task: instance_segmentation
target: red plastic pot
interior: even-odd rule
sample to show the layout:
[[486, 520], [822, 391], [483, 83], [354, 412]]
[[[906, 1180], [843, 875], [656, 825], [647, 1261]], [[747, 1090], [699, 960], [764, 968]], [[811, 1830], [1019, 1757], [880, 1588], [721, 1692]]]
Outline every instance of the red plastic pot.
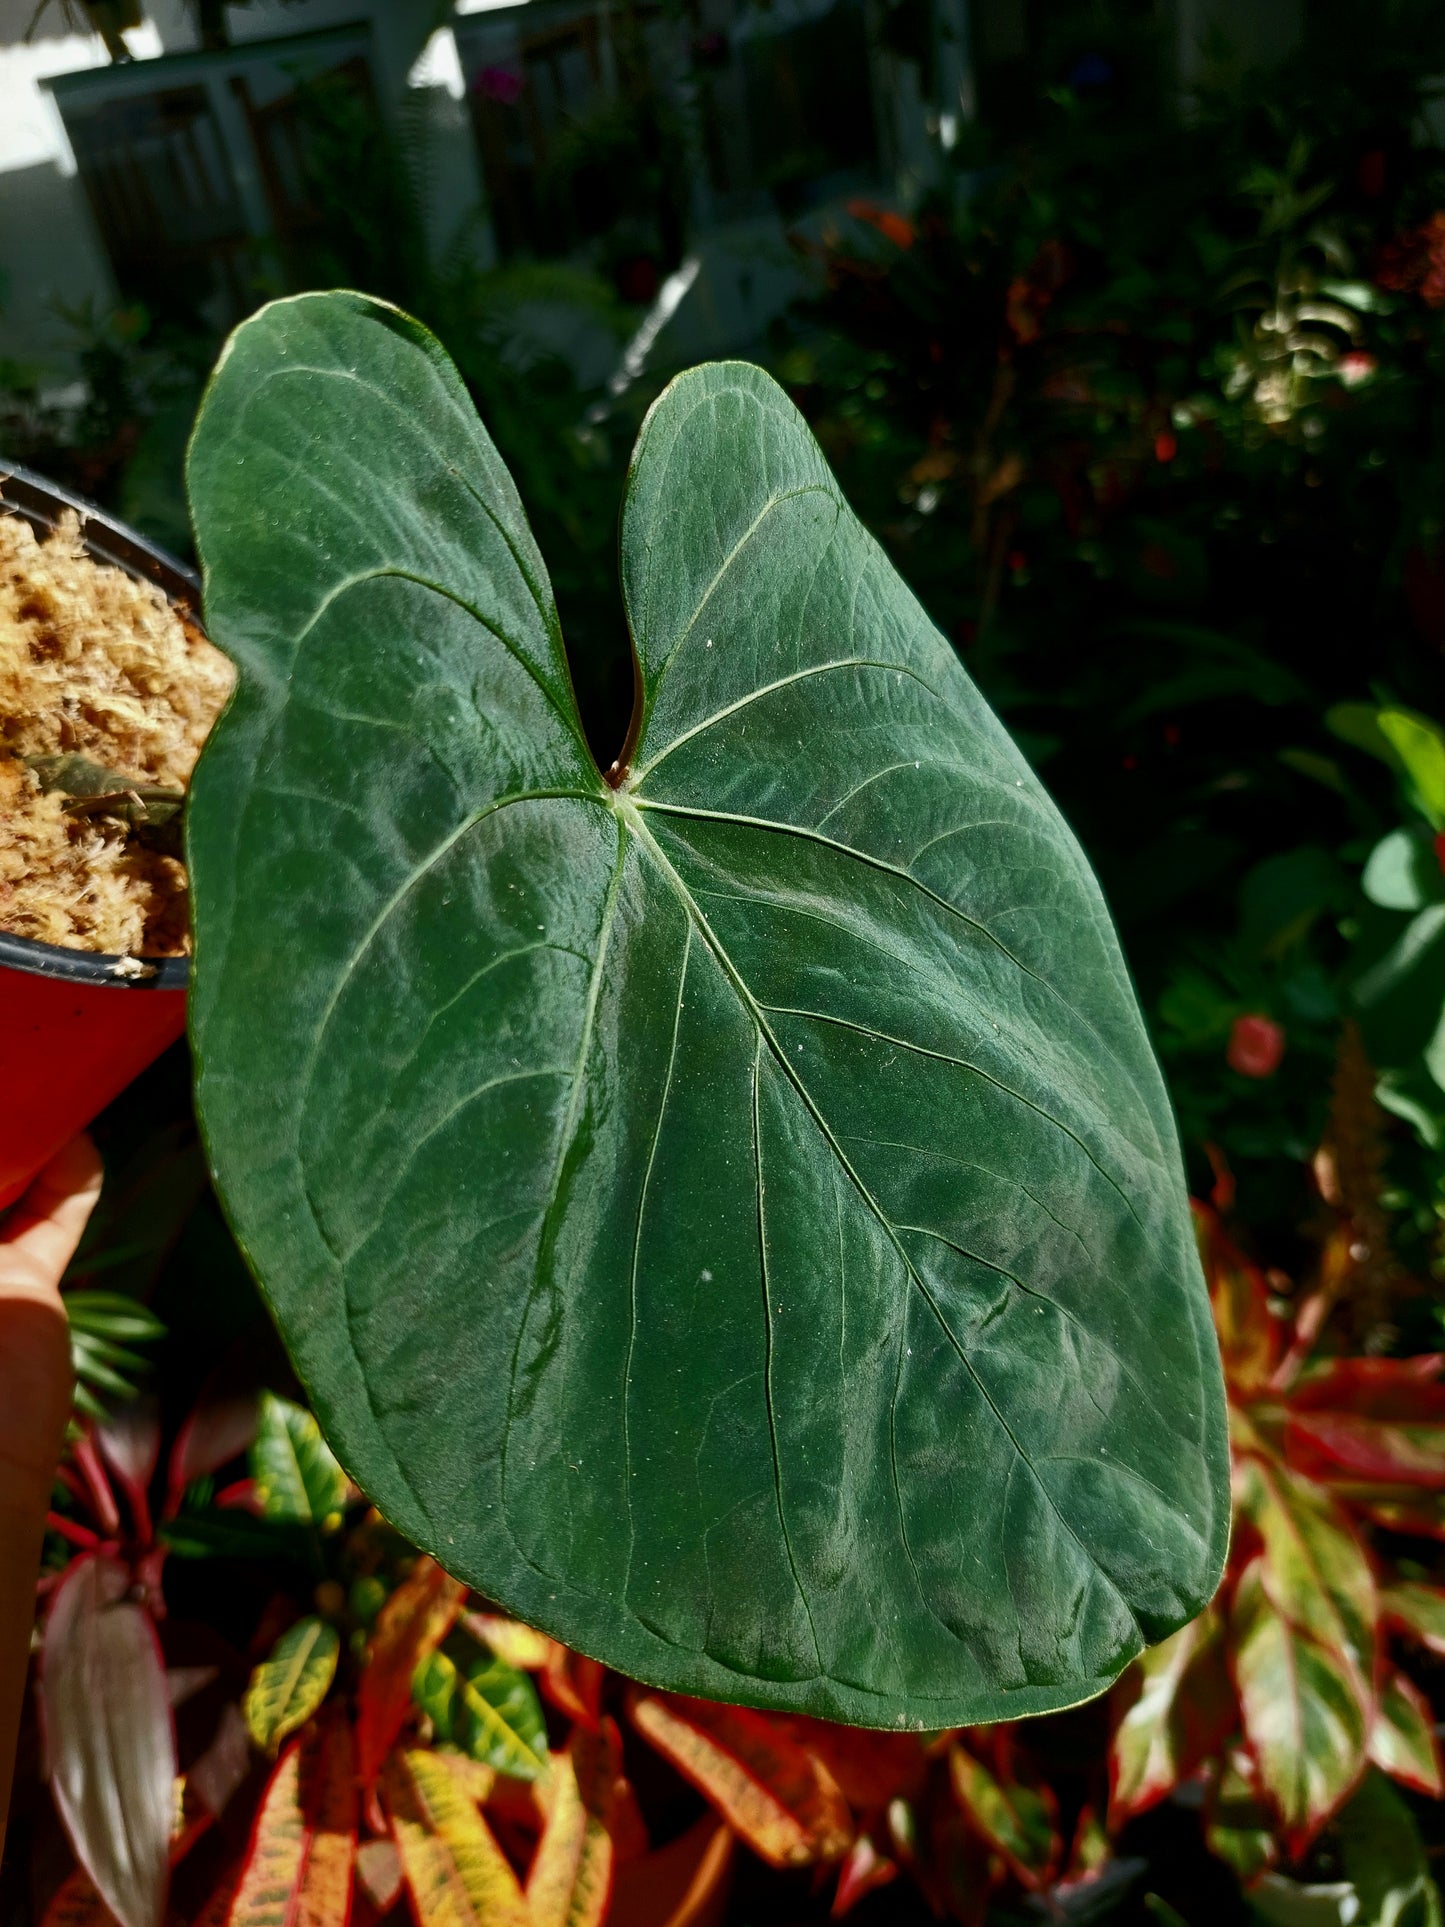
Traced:
[[[143, 974], [136, 974], [136, 961], [47, 945], [0, 932], [0, 1212], [16, 1200], [49, 1158], [185, 1030], [187, 958], [141, 959]], [[197, 577], [168, 554], [90, 504], [22, 468], [0, 463], [0, 513], [18, 514], [39, 531], [52, 528], [66, 509], [80, 515], [83, 540], [91, 556], [157, 586], [194, 621], [200, 605]]]

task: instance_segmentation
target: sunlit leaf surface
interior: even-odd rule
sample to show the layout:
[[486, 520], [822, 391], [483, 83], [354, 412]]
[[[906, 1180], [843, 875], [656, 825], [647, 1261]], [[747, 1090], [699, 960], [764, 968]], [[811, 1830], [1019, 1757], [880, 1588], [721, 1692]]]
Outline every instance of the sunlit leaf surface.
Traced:
[[604, 782], [580, 730], [550, 587], [512, 484], [438, 344], [394, 309], [340, 294], [273, 304], [234, 335], [203, 405], [188, 468], [211, 630], [242, 674], [193, 785], [188, 836], [198, 938], [192, 1018], [205, 1132], [231, 1215], [339, 1457], [394, 1524], [511, 1613], [638, 1677], [676, 1689], [915, 1730], [1033, 1712], [1082, 1700], [1207, 1602], [1228, 1531], [1220, 1376], [1169, 1108], [1098, 886], [1068, 829], [955, 657], [848, 508], [801, 418], [761, 371], [724, 363], [679, 377], [648, 416], [630, 470], [620, 554], [640, 692], [625, 774]]

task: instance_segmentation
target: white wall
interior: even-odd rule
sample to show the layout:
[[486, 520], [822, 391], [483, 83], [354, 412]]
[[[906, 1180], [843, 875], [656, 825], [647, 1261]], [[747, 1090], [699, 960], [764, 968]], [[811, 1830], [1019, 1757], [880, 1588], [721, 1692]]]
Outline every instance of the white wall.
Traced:
[[[102, 314], [116, 303], [116, 290], [55, 104], [38, 83], [46, 77], [101, 66], [107, 60], [100, 36], [70, 32], [59, 0], [51, 0], [29, 41], [24, 36], [35, 14], [35, 0], [0, 0], [0, 356], [52, 367], [57, 381], [69, 377], [68, 331], [56, 312], [57, 303], [72, 307], [89, 302]], [[409, 129], [425, 139], [428, 224], [435, 247], [447, 247], [458, 233], [476, 231], [481, 185], [453, 48], [431, 37], [435, 8], [425, 0], [254, 0], [253, 4], [227, 8], [232, 37], [236, 45], [370, 19], [372, 28], [375, 78], [383, 110], [394, 116], [410, 96]], [[126, 38], [137, 60], [195, 51], [199, 42], [193, 13], [183, 0], [147, 0], [144, 25]]]
[[55, 315], [55, 304], [77, 305], [92, 300], [103, 310], [116, 301], [107, 260], [97, 238], [57, 109], [38, 84], [43, 77], [104, 64], [107, 55], [98, 36], [68, 32], [65, 17], [53, 0], [28, 43], [24, 37], [35, 14], [34, 0], [0, 0], [0, 356], [38, 363], [55, 361], [54, 348], [65, 332]]

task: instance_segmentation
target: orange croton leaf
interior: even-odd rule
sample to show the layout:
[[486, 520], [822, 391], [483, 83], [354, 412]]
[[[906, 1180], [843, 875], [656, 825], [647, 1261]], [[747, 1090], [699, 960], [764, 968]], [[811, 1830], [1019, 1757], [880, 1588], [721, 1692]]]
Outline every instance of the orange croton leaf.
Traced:
[[461, 1609], [467, 1589], [422, 1554], [407, 1577], [382, 1606], [369, 1641], [368, 1660], [358, 1688], [356, 1727], [357, 1772], [363, 1789], [371, 1788], [403, 1725], [412, 1702], [412, 1680], [418, 1666], [441, 1644]]
[[1267, 1590], [1268, 1555], [1261, 1553], [1249, 1562], [1237, 1581], [1230, 1632], [1233, 1664], [1246, 1742], [1257, 1769], [1259, 1790], [1276, 1813], [1289, 1851], [1298, 1855], [1351, 1792], [1365, 1766], [1367, 1744], [1374, 1717], [1373, 1700], [1350, 1659], [1340, 1647], [1324, 1643], [1305, 1626], [1289, 1617]]
[[894, 1798], [915, 1799], [921, 1794], [927, 1775], [929, 1758], [928, 1742], [918, 1735], [856, 1729], [805, 1716], [775, 1721], [825, 1768], [853, 1810], [861, 1814], [885, 1808]]
[[1116, 1724], [1110, 1751], [1109, 1824], [1116, 1829], [1157, 1803], [1196, 1771], [1219, 1748], [1237, 1722], [1237, 1707], [1224, 1659], [1223, 1620], [1213, 1607], [1163, 1642], [1145, 1652], [1116, 1688]]
[[679, 1838], [627, 1865], [618, 1867], [607, 1927], [717, 1927], [726, 1906], [735, 1841], [730, 1829], [710, 1812]]
[[1401, 1581], [1382, 1589], [1381, 1608], [1387, 1625], [1403, 1630], [1433, 1653], [1445, 1657], [1445, 1590], [1414, 1581]]
[[418, 1927], [530, 1927], [530, 1910], [509, 1861], [444, 1756], [422, 1749], [392, 1754], [382, 1776], [383, 1792]]
[[1246, 1400], [1268, 1389], [1286, 1351], [1286, 1327], [1270, 1308], [1270, 1294], [1264, 1274], [1242, 1256], [1226, 1235], [1217, 1212], [1196, 1200], [1193, 1205], [1195, 1222], [1227, 1382], [1233, 1394]]
[[1420, 1690], [1399, 1670], [1389, 1673], [1380, 1691], [1377, 1712], [1369, 1743], [1369, 1759], [1387, 1774], [1416, 1791], [1437, 1799], [1445, 1795], [1445, 1773], [1431, 1709]]
[[999, 1779], [959, 1744], [949, 1748], [950, 1777], [954, 1795], [967, 1821], [988, 1846], [1002, 1855], [1017, 1879], [1032, 1892], [1046, 1887], [1056, 1869], [1063, 1849], [1057, 1830], [1057, 1807], [1048, 1788], [1033, 1788], [1016, 1781]]
[[357, 1887], [363, 1892], [378, 1916], [385, 1915], [400, 1896], [403, 1880], [400, 1856], [394, 1842], [388, 1838], [368, 1840], [358, 1848], [356, 1864]]
[[545, 1662], [540, 1681], [544, 1695], [567, 1718], [588, 1729], [595, 1728], [600, 1718], [601, 1690], [604, 1670], [600, 1664], [554, 1641]]
[[870, 1892], [896, 1878], [898, 1869], [894, 1861], [878, 1852], [870, 1836], [865, 1833], [855, 1840], [842, 1862], [830, 1912], [833, 1919], [841, 1919]]
[[308, 1726], [285, 1750], [264, 1791], [229, 1916], [229, 1927], [345, 1927], [349, 1917], [356, 1846], [357, 1810], [353, 1745], [349, 1725], [334, 1718]]
[[849, 1809], [829, 1771], [778, 1723], [755, 1711], [670, 1695], [640, 1694], [631, 1701], [631, 1717], [639, 1732], [708, 1798], [725, 1820], [758, 1855], [776, 1867], [794, 1866], [840, 1859], [855, 1833]]

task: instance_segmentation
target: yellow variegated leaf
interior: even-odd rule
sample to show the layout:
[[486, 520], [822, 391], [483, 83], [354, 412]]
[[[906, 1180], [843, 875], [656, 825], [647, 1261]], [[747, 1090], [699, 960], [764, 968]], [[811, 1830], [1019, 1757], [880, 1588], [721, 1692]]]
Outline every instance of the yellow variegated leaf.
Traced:
[[336, 1629], [313, 1615], [299, 1621], [280, 1637], [268, 1658], [253, 1670], [243, 1707], [247, 1728], [258, 1747], [273, 1753], [285, 1738], [304, 1724], [322, 1703], [335, 1675], [340, 1644]]
[[383, 1773], [383, 1785], [406, 1880], [419, 1927], [530, 1927], [530, 1913], [517, 1879], [485, 1821], [443, 1756], [419, 1749], [391, 1757]]
[[356, 1843], [357, 1809], [354, 1754], [350, 1729], [342, 1720], [329, 1720], [306, 1731], [285, 1750], [264, 1793], [228, 1919], [228, 1927], [345, 1927], [349, 1916]]
[[606, 1745], [579, 1731], [574, 1737], [571, 1750], [557, 1757], [553, 1765], [551, 1807], [528, 1881], [526, 1895], [535, 1927], [600, 1927], [606, 1916], [612, 1886], [613, 1842], [606, 1822], [615, 1767], [611, 1760], [579, 1758], [590, 1750], [595, 1754], [607, 1753]]
[[438, 1739], [466, 1751], [472, 1758], [511, 1777], [530, 1780], [544, 1776], [549, 1763], [544, 1719], [530, 1677], [457, 1635], [443, 1649], [433, 1652], [418, 1668], [413, 1680], [413, 1698], [432, 1720]]
[[507, 1665], [521, 1671], [538, 1671], [546, 1667], [556, 1648], [557, 1642], [520, 1622], [495, 1614], [474, 1612], [462, 1615], [461, 1623], [468, 1632]]

